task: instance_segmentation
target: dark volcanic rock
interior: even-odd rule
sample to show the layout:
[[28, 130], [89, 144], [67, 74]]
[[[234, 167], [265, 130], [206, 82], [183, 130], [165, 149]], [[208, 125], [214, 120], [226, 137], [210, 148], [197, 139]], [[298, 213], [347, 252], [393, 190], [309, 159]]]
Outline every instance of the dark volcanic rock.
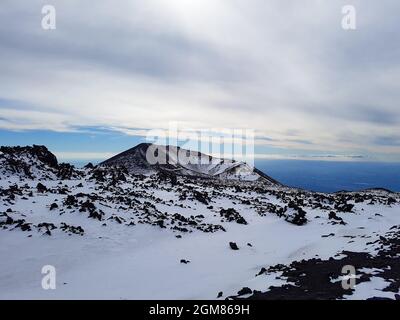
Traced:
[[207, 193], [202, 193], [198, 191], [194, 190], [193, 193], [194, 198], [198, 201], [206, 205], [210, 204], [209, 203], [209, 199]]
[[92, 169], [96, 167], [90, 162], [83, 167], [86, 169]]
[[354, 205], [352, 204], [345, 203], [335, 204], [335, 209], [340, 212], [352, 212], [352, 211], [354, 207]]
[[285, 220], [291, 223], [296, 225], [301, 226], [307, 223], [306, 214], [306, 213], [298, 204], [293, 201], [290, 201], [288, 205], [288, 209], [292, 209], [292, 214], [287, 214], [286, 212], [286, 216]]
[[[381, 248], [376, 255], [372, 255], [366, 252], [354, 252], [344, 251], [340, 253], [345, 257], [338, 259], [330, 258], [327, 260], [315, 259], [296, 261], [287, 266], [281, 264], [267, 268], [262, 268], [258, 275], [269, 274], [274, 274], [278, 272], [282, 272], [282, 276], [287, 278], [287, 282], [281, 286], [271, 286], [267, 292], [254, 292], [250, 299], [273, 300], [305, 300], [314, 299], [323, 300], [342, 299], [344, 295], [351, 295], [355, 290], [343, 288], [341, 281], [332, 281], [343, 276], [342, 270], [345, 265], [354, 266], [357, 276], [356, 284], [368, 281], [373, 277], [378, 277], [383, 279], [389, 284], [382, 291], [397, 293], [400, 289], [400, 257], [398, 254], [400, 251], [400, 226], [396, 226], [384, 237], [377, 241], [381, 244]], [[370, 269], [379, 270], [374, 273], [369, 272]], [[233, 299], [239, 299], [239, 297], [230, 297]]]
[[62, 221], [60, 228], [60, 229], [64, 231], [64, 232], [71, 233], [83, 236], [84, 234], [84, 229], [80, 226], [74, 227], [76, 226], [69, 225], [63, 222]]
[[59, 208], [59, 207], [57, 203], [52, 203], [50, 207], [50, 210], [53, 210]]
[[44, 193], [48, 191], [47, 187], [42, 184], [43, 183], [38, 183], [36, 187], [37, 191], [41, 193]]
[[246, 287], [242, 288], [242, 289], [238, 291], [238, 294], [239, 296], [244, 295], [251, 294], [254, 292], [250, 289], [251, 288]]
[[17, 174], [20, 176], [24, 176], [30, 179], [35, 178], [33, 172], [40, 175], [40, 173], [47, 177], [56, 172], [58, 168], [58, 162], [56, 157], [46, 147], [34, 145], [33, 146], [19, 147], [0, 147], [0, 160], [2, 169], [11, 174]]
[[220, 212], [220, 216], [224, 218], [229, 222], [235, 221], [236, 222], [239, 224], [242, 224], [247, 225], [247, 221], [234, 209], [232, 208], [228, 208], [230, 209], [221, 209]]
[[182, 264], [187, 264], [191, 262], [189, 260], [181, 259], [180, 262]]
[[332, 220], [336, 221], [336, 222], [341, 224], [344, 225], [346, 224], [341, 217], [338, 217], [335, 212], [331, 211], [329, 214], [329, 219]]

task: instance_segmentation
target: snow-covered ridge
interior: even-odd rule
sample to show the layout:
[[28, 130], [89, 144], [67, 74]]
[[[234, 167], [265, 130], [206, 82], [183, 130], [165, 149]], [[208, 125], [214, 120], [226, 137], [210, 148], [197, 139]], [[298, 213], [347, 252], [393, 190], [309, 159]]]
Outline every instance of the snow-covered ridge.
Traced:
[[14, 177], [34, 179], [52, 179], [61, 178], [66, 179], [74, 176], [77, 177], [78, 173], [70, 164], [59, 164], [55, 155], [53, 154], [44, 146], [32, 145], [34, 146], [18, 147], [20, 146], [12, 147], [0, 146], [0, 178]]
[[[241, 180], [246, 181], [265, 180], [273, 184], [277, 184], [278, 182], [245, 163], [232, 160], [213, 157], [202, 153], [171, 146], [154, 145], [147, 143], [143, 143], [101, 163], [100, 166], [123, 166], [127, 168], [129, 172], [146, 174], [160, 172], [164, 172], [188, 176]], [[156, 160], [162, 160], [153, 162], [149, 160], [149, 155], [153, 156], [152, 151], [157, 152]]]
[[[267, 299], [342, 299], [382, 297], [397, 298], [400, 285], [400, 194], [381, 189], [329, 194], [309, 192], [272, 183], [267, 179], [248, 181], [236, 179], [198, 179], [197, 175], [174, 174], [175, 170], [154, 170], [152, 175], [128, 170], [131, 151], [117, 163], [80, 169], [58, 164], [45, 147], [1, 148], [0, 159], [4, 165], [0, 183], [0, 299], [32, 298], [65, 299], [238, 299], [246, 298]], [[345, 265], [357, 265], [358, 286], [351, 290], [344, 290], [341, 285], [341, 268]], [[57, 270], [57, 290], [43, 290], [41, 286], [41, 267], [52, 264]], [[151, 166], [140, 156], [133, 158], [135, 168], [144, 168], [143, 173], [150, 172]]]

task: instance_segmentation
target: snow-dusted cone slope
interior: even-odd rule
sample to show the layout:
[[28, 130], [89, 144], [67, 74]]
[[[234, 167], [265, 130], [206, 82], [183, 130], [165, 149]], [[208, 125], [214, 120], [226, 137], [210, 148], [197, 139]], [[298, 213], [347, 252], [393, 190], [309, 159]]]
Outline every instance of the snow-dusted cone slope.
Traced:
[[[285, 187], [264, 176], [256, 179], [239, 179], [233, 166], [222, 164], [205, 167], [178, 163], [159, 166], [149, 164], [145, 156], [146, 145], [140, 145], [97, 166], [88, 166], [82, 169], [59, 163], [45, 147], [0, 148], [0, 299], [32, 298], [37, 299], [234, 299], [338, 299], [399, 298], [400, 270], [400, 195], [383, 189], [331, 194], [316, 193]], [[42, 289], [42, 266], [53, 266], [56, 271], [56, 290]], [[349, 288], [342, 285], [344, 266], [354, 266], [358, 285]]]
[[100, 166], [123, 166], [127, 168], [129, 172], [138, 174], [139, 173], [145, 174], [161, 172], [172, 173], [178, 175], [227, 179], [248, 180], [246, 181], [264, 180], [274, 184], [278, 182], [245, 163], [227, 159], [222, 159], [210, 156], [202, 153], [184, 149], [179, 147], [154, 145], [147, 143], [143, 143], [116, 156], [103, 162]]

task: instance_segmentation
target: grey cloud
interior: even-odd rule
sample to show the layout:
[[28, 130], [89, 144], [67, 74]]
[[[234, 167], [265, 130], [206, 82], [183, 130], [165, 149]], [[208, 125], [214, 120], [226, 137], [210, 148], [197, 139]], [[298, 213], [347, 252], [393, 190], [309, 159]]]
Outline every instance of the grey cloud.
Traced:
[[[169, 121], [183, 119], [190, 126], [249, 127], [261, 132], [266, 144], [298, 143], [323, 150], [329, 145], [338, 150], [373, 148], [380, 145], [395, 146], [398, 140], [383, 137], [393, 136], [400, 123], [400, 110], [396, 104], [400, 99], [400, 44], [398, 40], [400, 2], [396, 0], [355, 0], [351, 2], [357, 8], [358, 30], [347, 32], [341, 29], [341, 6], [349, 4], [346, 0], [325, 1], [307, 0], [303, 1], [259, 0], [184, 1], [176, 8], [178, 1], [120, 1], [118, 5], [107, 1], [51, 1], [57, 10], [57, 30], [45, 32], [40, 27], [42, 1], [4, 0], [0, 9], [0, 66], [1, 70], [0, 107], [47, 113], [64, 115], [61, 125], [72, 128], [83, 125], [135, 128], [154, 123], [158, 126]], [[18, 121], [23, 121], [22, 115], [18, 113]]]
[[310, 145], [314, 143], [313, 142], [309, 140], [299, 139], [290, 139], [286, 141], [293, 142], [301, 144], [306, 144]]
[[384, 110], [384, 108], [380, 106], [373, 107], [355, 104], [351, 104], [353, 105], [348, 105], [335, 107], [331, 107], [324, 105], [314, 107], [310, 108], [304, 108], [311, 113], [316, 114], [321, 117], [327, 117], [333, 120], [336, 118], [342, 120], [358, 122], [366, 122], [375, 124], [380, 125], [396, 125], [400, 124], [400, 113], [393, 108], [393, 110]]
[[255, 138], [256, 140], [260, 140], [268, 142], [276, 141], [276, 139], [268, 138], [270, 137], [260, 136], [256, 136]]
[[0, 18], [8, 28], [0, 28], [0, 37], [3, 59], [24, 59], [24, 56], [41, 60], [55, 60], [74, 68], [79, 68], [83, 65], [96, 67], [134, 75], [141, 75], [158, 78], [162, 78], [208, 80], [232, 80], [244, 77], [244, 72], [236, 71], [238, 64], [233, 55], [225, 56], [206, 43], [194, 38], [190, 38], [178, 32], [147, 29], [133, 26], [110, 19], [106, 12], [101, 11], [97, 18], [104, 21], [98, 24], [86, 23], [92, 20], [90, 13], [95, 15], [97, 11], [96, 5], [88, 6], [81, 9], [77, 2], [71, 4], [61, 1], [54, 1], [53, 5], [57, 8], [58, 25], [55, 31], [43, 31], [40, 27], [41, 15], [39, 15], [42, 1], [32, 1], [30, 5], [15, 5], [14, 12], [7, 11], [8, 7], [14, 8], [14, 4], [8, 3], [0, 12]]
[[379, 137], [375, 137], [373, 141], [376, 145], [385, 146], [389, 146], [400, 147], [400, 136], [377, 136]]

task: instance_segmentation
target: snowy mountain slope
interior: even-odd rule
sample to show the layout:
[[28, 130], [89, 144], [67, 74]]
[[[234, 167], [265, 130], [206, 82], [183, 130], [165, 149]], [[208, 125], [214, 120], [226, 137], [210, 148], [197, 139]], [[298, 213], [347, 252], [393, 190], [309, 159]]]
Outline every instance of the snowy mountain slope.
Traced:
[[[124, 166], [131, 172], [144, 174], [160, 172], [166, 172], [181, 175], [201, 177], [210, 177], [214, 178], [243, 180], [252, 181], [261, 179], [266, 180], [273, 184], [277, 184], [278, 182], [245, 163], [232, 160], [222, 159], [214, 157], [201, 153], [188, 150], [173, 146], [167, 146], [153, 145], [148, 143], [144, 143], [111, 158], [100, 164], [102, 166]], [[155, 154], [155, 159], [161, 160], [156, 163], [152, 163], [148, 160]]]
[[[0, 299], [32, 298], [47, 299], [203, 299], [248, 298], [271, 299], [299, 298], [322, 299], [344, 299], [380, 297], [396, 298], [400, 285], [399, 258], [400, 194], [383, 190], [330, 194], [315, 193], [273, 185], [266, 180], [246, 181], [215, 179], [196, 179], [183, 175], [174, 176], [161, 173], [143, 176], [131, 174], [126, 168], [103, 166], [78, 170], [68, 179], [55, 178], [43, 180], [23, 178], [17, 173], [2, 175], [0, 183]], [[341, 268], [348, 264], [355, 264], [359, 283], [354, 290], [341, 290]], [[41, 268], [45, 265], [54, 265], [57, 271], [57, 290], [43, 290], [41, 286]]]
[[56, 157], [45, 147], [34, 145], [35, 146], [19, 147], [0, 147], [0, 177], [4, 179], [8, 177], [16, 177], [34, 179], [44, 179], [69, 178], [78, 174], [70, 164], [59, 164]]

